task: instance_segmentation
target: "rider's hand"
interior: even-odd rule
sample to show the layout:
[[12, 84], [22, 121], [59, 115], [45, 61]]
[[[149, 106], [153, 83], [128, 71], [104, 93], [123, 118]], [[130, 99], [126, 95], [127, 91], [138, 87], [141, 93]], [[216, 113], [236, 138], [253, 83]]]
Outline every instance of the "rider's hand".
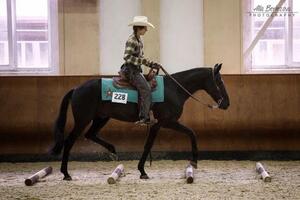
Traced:
[[162, 67], [161, 64], [153, 62], [151, 66], [151, 68], [153, 68], [157, 70], [158, 70]]

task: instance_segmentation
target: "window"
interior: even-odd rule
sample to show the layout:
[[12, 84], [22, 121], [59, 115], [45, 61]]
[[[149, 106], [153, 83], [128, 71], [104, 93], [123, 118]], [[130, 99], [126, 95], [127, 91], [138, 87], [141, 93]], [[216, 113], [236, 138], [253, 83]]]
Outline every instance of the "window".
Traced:
[[5, 72], [29, 72], [56, 71], [57, 53], [54, 49], [57, 45], [57, 29], [56, 25], [57, 17], [57, 0], [0, 0], [0, 71]]
[[250, 0], [243, 4], [246, 12], [244, 12], [243, 42], [244, 50], [244, 65], [247, 72], [272, 71], [288, 72], [295, 71], [300, 71], [300, 1], [296, 0]]

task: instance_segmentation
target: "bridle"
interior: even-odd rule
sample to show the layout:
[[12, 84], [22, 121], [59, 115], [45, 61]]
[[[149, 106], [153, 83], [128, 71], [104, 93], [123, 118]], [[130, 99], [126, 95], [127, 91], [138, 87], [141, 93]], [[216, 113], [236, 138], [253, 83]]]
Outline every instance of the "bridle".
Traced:
[[[185, 88], [173, 77], [161, 66], [160, 69], [169, 77], [184, 91], [192, 98], [196, 101], [203, 105], [208, 107], [212, 109], [218, 109], [221, 104], [223, 100], [222, 96], [217, 102], [217, 105], [213, 105], [206, 103], [205, 103], [196, 97], [192, 94]], [[214, 75], [213, 70], [212, 73], [213, 78], [214, 80]], [[158, 70], [157, 73], [158, 75]], [[210, 69], [212, 70], [214, 69]]]

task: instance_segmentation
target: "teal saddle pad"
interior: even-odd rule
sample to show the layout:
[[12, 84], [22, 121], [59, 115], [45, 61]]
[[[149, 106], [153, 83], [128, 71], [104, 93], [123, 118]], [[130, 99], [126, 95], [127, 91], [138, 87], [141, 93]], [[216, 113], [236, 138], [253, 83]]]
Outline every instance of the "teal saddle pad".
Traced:
[[[127, 89], [121, 88], [123, 89], [117, 88], [113, 85], [113, 81], [112, 78], [102, 78], [102, 85], [101, 83], [102, 91], [101, 89], [102, 92], [101, 97], [102, 95], [102, 100], [107, 101], [111, 101], [113, 92], [119, 92], [126, 93], [128, 94], [128, 98], [127, 101], [129, 102], [138, 103], [138, 94], [137, 90]], [[164, 85], [163, 76], [156, 76], [157, 86], [152, 92], [152, 102], [163, 102], [164, 100]]]

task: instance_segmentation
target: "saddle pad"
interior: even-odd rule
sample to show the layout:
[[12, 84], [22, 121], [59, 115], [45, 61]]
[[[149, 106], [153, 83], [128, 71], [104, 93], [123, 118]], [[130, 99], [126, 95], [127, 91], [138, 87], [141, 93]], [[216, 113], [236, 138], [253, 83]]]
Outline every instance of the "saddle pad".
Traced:
[[[127, 101], [129, 102], [138, 103], [138, 94], [137, 90], [127, 89], [122, 88], [122, 89], [114, 87], [112, 78], [102, 78], [102, 83], [101, 85], [102, 89], [102, 93], [101, 95], [103, 100], [111, 101], [113, 92], [119, 92], [126, 93], [128, 94], [128, 98]], [[164, 100], [164, 85], [163, 76], [156, 76], [157, 86], [152, 93], [152, 102], [163, 102]]]

